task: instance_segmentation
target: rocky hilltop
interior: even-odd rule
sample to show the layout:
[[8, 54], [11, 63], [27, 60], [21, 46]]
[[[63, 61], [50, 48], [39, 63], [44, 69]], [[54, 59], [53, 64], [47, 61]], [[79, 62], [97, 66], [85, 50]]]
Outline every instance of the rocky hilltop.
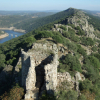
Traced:
[[78, 11], [74, 14], [75, 15], [67, 19], [68, 23], [71, 24], [75, 25], [75, 27], [80, 26], [80, 28], [84, 31], [85, 31], [86, 36], [92, 38], [96, 37], [95, 36], [94, 33], [94, 29], [93, 25], [89, 25], [88, 21], [89, 17], [90, 16], [86, 16], [86, 14], [81, 11]]
[[[76, 9], [70, 8], [67, 10], [63, 12], [65, 13], [69, 12], [70, 14], [67, 16], [63, 18], [58, 21], [43, 27], [30, 33], [26, 35], [26, 38], [21, 41], [23, 42], [18, 42], [16, 46], [17, 46], [17, 50], [20, 50], [19, 56], [20, 55], [19, 60], [16, 60], [17, 64], [13, 67], [14, 66], [6, 66], [0, 74], [0, 85], [6, 83], [7, 81], [6, 76], [9, 79], [13, 78], [12, 79], [12, 80], [8, 82], [14, 82], [11, 87], [15, 90], [14, 84], [19, 84], [20, 87], [17, 87], [18, 90], [20, 90], [17, 94], [21, 95], [17, 97], [22, 98], [26, 100], [80, 100], [99, 100], [100, 96], [99, 90], [100, 91], [99, 85], [100, 81], [100, 38], [95, 35], [96, 30], [95, 30], [93, 25], [87, 21], [91, 18], [82, 11]], [[8, 54], [7, 52], [7, 57], [11, 57], [16, 55], [17, 51], [14, 51], [14, 55], [13, 53], [13, 49], [11, 48], [12, 52], [11, 50]], [[8, 63], [12, 61], [15, 65], [14, 59], [15, 60], [15, 58], [13, 58], [13, 62], [10, 58], [7, 62]], [[2, 96], [7, 95], [6, 93]], [[99, 35], [99, 30], [97, 30]], [[17, 54], [16, 58], [18, 57], [18, 55]], [[11, 94], [11, 92], [7, 94]], [[7, 100], [9, 100], [12, 98], [8, 97], [11, 98]]]
[[[57, 72], [57, 67], [59, 66], [59, 62], [58, 59], [59, 59], [61, 55], [58, 55], [62, 52], [66, 54], [67, 53], [68, 55], [67, 49], [66, 51], [64, 47], [54, 44], [55, 43], [49, 43], [48, 41], [45, 43], [34, 43], [32, 47], [33, 48], [26, 52], [22, 51], [24, 50], [20, 51], [22, 52], [21, 60], [22, 58], [22, 86], [26, 89], [25, 100], [37, 99], [36, 100], [42, 95], [43, 91], [45, 91], [46, 90], [48, 94], [52, 94], [52, 93], [57, 91], [61, 87], [63, 82], [66, 81], [71, 85], [65, 89], [71, 89], [75, 88], [75, 89], [79, 94], [79, 82], [77, 81], [81, 80], [81, 81], [85, 80], [85, 76], [78, 72], [76, 72], [75, 77], [76, 78], [72, 77], [71, 79], [71, 74], [70, 76], [69, 72], [65, 72], [63, 73]], [[61, 50], [62, 47], [65, 50]]]

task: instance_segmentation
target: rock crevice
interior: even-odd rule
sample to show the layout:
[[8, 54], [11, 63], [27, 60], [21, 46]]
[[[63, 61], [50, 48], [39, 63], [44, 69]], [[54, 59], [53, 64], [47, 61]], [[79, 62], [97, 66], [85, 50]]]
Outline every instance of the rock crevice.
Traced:
[[21, 55], [22, 61], [22, 86], [25, 88], [26, 92], [25, 96], [25, 100], [36, 99], [45, 89], [49, 94], [52, 93], [53, 90], [54, 92], [57, 86], [57, 68], [59, 64], [58, 59], [58, 52], [57, 45], [55, 44], [42, 44], [36, 43], [34, 44], [33, 45], [32, 49], [27, 52], [21, 51], [22, 53], [22, 57]]

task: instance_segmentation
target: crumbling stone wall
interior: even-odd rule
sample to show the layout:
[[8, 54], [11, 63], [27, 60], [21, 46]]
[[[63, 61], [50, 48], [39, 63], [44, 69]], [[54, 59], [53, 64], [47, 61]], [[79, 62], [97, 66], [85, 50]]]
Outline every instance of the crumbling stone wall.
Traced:
[[59, 64], [58, 60], [56, 59], [58, 59], [58, 55], [56, 53], [53, 60], [54, 61], [50, 64], [46, 65], [44, 69], [45, 69], [45, 77], [46, 87], [47, 93], [51, 93], [53, 89], [54, 92], [55, 91], [57, 86], [57, 67]]
[[46, 91], [47, 89], [47, 93], [51, 93], [51, 91], [55, 90], [57, 85], [57, 66], [59, 65], [58, 58], [58, 52], [57, 45], [55, 44], [51, 44], [47, 43], [43, 44], [39, 43], [34, 43], [32, 49], [27, 52], [24, 52], [22, 49], [22, 57], [21, 55], [22, 61], [22, 85], [26, 90], [25, 99], [28, 100], [32, 98], [35, 99], [36, 97], [35, 98], [36, 93], [34, 91], [40, 92], [45, 89]]
[[57, 75], [57, 83], [58, 83], [57, 87], [59, 88], [62, 84], [62, 82], [67, 81], [70, 85], [71, 86], [67, 86], [66, 85], [65, 90], [72, 89], [74, 88], [78, 93], [79, 91], [79, 81], [84, 81], [85, 79], [84, 75], [79, 72], [76, 72], [74, 77], [70, 77], [72, 76], [68, 73], [70, 72], [66, 72], [62, 73], [58, 72]]

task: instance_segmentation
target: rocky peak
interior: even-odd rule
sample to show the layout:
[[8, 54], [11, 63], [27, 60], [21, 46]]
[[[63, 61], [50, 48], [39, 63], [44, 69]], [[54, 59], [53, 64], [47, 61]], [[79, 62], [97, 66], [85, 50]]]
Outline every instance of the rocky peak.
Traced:
[[87, 37], [94, 38], [95, 38], [94, 32], [94, 28], [91, 24], [90, 26], [88, 22], [89, 17], [90, 16], [88, 16], [83, 12], [79, 10], [77, 10], [74, 14], [74, 15], [68, 18], [67, 19], [67, 23], [69, 24], [73, 24], [76, 26], [74, 27], [80, 26], [80, 28], [84, 31], [85, 31]]

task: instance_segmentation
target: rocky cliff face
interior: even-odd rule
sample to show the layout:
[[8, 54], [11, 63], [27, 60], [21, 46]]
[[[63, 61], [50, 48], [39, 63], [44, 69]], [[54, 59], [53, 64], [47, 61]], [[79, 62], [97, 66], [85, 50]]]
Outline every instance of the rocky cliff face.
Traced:
[[74, 15], [74, 16], [67, 18], [67, 23], [69, 24], [73, 24], [76, 26], [74, 27], [80, 26], [80, 28], [84, 31], [85, 31], [87, 37], [94, 38], [95, 38], [94, 32], [94, 28], [91, 24], [90, 26], [88, 22], [89, 17], [85, 15], [82, 11], [77, 11]]

